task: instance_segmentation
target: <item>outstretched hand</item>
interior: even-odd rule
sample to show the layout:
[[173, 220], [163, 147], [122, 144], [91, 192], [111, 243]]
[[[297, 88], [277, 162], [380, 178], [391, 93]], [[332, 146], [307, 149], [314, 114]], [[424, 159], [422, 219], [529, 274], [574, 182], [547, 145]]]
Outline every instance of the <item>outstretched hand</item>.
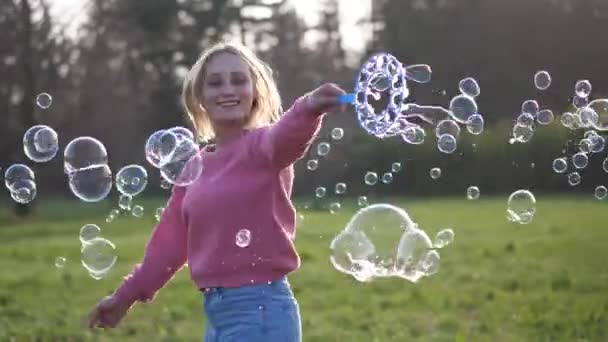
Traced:
[[326, 113], [336, 111], [346, 111], [346, 105], [340, 102], [338, 98], [341, 94], [342, 95], [347, 93], [337, 85], [332, 83], [325, 83], [312, 91], [307, 95], [309, 108], [316, 113]]
[[129, 310], [129, 306], [119, 302], [114, 296], [107, 296], [100, 301], [91, 312], [89, 315], [88, 327], [92, 329], [97, 327], [102, 328], [115, 328]]

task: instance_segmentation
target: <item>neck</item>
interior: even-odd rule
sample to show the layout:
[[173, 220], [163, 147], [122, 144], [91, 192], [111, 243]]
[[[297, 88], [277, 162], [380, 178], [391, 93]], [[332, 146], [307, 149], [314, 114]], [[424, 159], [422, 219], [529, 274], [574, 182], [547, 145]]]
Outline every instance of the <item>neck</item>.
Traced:
[[219, 124], [214, 125], [214, 129], [215, 137], [216, 148], [221, 148], [235, 139], [242, 133], [244, 129], [243, 125], [239, 123], [237, 124], [231, 123], [226, 124]]

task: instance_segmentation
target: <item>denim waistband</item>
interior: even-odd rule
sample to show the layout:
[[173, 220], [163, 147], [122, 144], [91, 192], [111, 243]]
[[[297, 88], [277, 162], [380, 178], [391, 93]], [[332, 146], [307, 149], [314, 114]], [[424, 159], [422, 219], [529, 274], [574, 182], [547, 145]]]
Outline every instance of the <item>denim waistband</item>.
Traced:
[[283, 286], [287, 285], [288, 288], [289, 286], [286, 275], [276, 280], [259, 283], [250, 284], [244, 285], [240, 287], [214, 287], [200, 288], [199, 290], [205, 294], [219, 293], [231, 290], [242, 289], [258, 289], [262, 290], [265, 288], [274, 288]]

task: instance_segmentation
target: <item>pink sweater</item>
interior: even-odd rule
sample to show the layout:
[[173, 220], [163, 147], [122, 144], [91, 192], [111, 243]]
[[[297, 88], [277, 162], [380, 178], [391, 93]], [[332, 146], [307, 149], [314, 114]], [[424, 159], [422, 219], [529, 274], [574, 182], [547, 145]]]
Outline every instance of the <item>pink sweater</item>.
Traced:
[[[198, 288], [213, 287], [236, 287], [275, 280], [298, 268], [300, 260], [292, 242], [295, 236], [295, 211], [290, 199], [294, 175], [293, 164], [304, 155], [320, 126], [322, 115], [309, 111], [305, 96], [297, 100], [278, 122], [270, 126], [244, 131], [239, 136], [217, 151], [206, 149], [201, 152], [204, 165], [201, 177], [189, 187], [175, 187], [159, 222], [148, 241], [143, 259], [124, 280], [115, 293], [117, 299], [130, 305], [136, 301], [151, 301], [158, 292], [187, 261], [191, 278]], [[243, 229], [249, 229], [251, 238], [247, 247], [239, 247], [236, 243], [236, 234]]]

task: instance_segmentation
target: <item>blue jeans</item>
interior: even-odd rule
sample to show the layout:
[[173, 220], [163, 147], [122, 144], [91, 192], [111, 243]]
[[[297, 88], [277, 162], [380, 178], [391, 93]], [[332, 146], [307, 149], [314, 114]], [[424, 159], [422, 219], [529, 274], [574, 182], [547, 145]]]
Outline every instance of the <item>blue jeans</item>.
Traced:
[[213, 288], [204, 290], [204, 310], [206, 317], [205, 333], [202, 342], [260, 342], [264, 341], [301, 342], [301, 325], [298, 304], [285, 277], [272, 282], [234, 288]]

